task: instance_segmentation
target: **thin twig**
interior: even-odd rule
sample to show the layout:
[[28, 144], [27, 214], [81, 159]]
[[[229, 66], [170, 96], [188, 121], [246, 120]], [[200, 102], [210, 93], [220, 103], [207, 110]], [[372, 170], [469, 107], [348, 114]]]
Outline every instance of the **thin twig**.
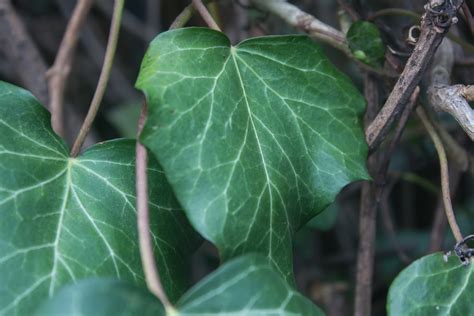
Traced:
[[297, 7], [289, 3], [285, 0], [251, 0], [253, 4], [261, 10], [267, 11], [281, 18], [290, 25], [303, 31], [311, 37], [322, 41], [341, 51], [360, 67], [364, 71], [388, 77], [396, 77], [394, 74], [374, 68], [358, 60], [352, 53], [348, 46], [345, 35], [344, 33], [322, 22], [311, 15], [301, 10]]
[[[154, 256], [152, 242], [150, 236], [149, 217], [148, 194], [148, 189], [147, 168], [148, 160], [147, 149], [139, 141], [139, 137], [141, 133], [147, 117], [147, 102], [144, 98], [142, 110], [138, 124], [136, 146], [136, 185], [137, 207], [137, 219], [141, 258], [147, 284], [150, 291], [161, 301], [165, 308], [167, 315], [177, 315], [175, 308], [171, 303], [161, 283], [158, 270]], [[191, 17], [194, 11], [193, 5], [188, 5], [172, 24], [170, 29], [183, 27]]]
[[441, 183], [443, 200], [446, 216], [452, 232], [457, 242], [461, 242], [463, 238], [456, 220], [454, 212], [452, 207], [450, 191], [449, 180], [448, 164], [444, 147], [442, 142], [436, 131], [430, 121], [426, 113], [422, 107], [418, 107], [416, 111], [419, 117], [431, 138], [434, 144], [437, 151], [440, 163], [441, 177]]
[[124, 0], [115, 0], [114, 9], [109, 36], [107, 46], [104, 62], [95, 93], [88, 112], [80, 131], [75, 141], [71, 151], [71, 156], [73, 157], [77, 156], [90, 129], [100, 107], [101, 102], [105, 92], [108, 81], [109, 80], [117, 45], [120, 28], [121, 20], [124, 4]]
[[192, 3], [194, 7], [199, 13], [203, 19], [209, 27], [210, 28], [217, 31], [221, 31], [221, 30], [216, 22], [207, 9], [202, 0], [192, 0]]
[[[362, 187], [359, 221], [359, 241], [357, 259], [356, 284], [354, 312], [355, 316], [361, 316], [370, 315], [371, 311], [372, 288], [372, 284], [374, 260], [374, 248], [376, 233], [376, 212], [381, 200], [381, 197], [384, 191], [387, 174], [388, 165], [393, 152], [400, 139], [402, 133], [418, 97], [419, 89], [416, 89], [410, 99], [410, 104], [404, 111], [398, 125], [394, 136], [385, 152], [379, 151], [370, 155], [367, 164], [369, 172], [373, 178], [373, 183], [364, 183]], [[367, 75], [364, 84], [367, 103], [367, 110], [365, 118], [365, 124], [368, 125], [375, 115], [377, 110], [378, 94], [377, 86], [378, 82], [376, 78]]]
[[182, 12], [178, 15], [170, 26], [169, 29], [174, 29], [183, 27], [190, 19], [194, 13], [195, 10], [193, 5], [191, 4], [190, 4], [184, 8]]
[[[159, 33], [157, 28], [151, 28], [150, 25], [144, 23], [137, 17], [133, 13], [126, 9], [124, 9], [123, 13], [121, 26], [123, 30], [128, 32], [133, 35], [141, 39], [147, 43], [157, 34]], [[97, 1], [95, 7], [105, 14], [104, 15], [108, 17], [106, 18], [111, 18], [113, 14], [113, 3], [109, 0], [101, 0]], [[158, 12], [158, 10], [154, 11], [147, 8], [147, 15], [150, 14], [156, 15]], [[156, 3], [157, 3], [157, 0], [150, 0]]]
[[[87, 60], [91, 66], [90, 71], [87, 72], [88, 81], [98, 80], [92, 75], [96, 70], [99, 75], [104, 63], [107, 45], [107, 41], [103, 39], [103, 35], [99, 24], [102, 22], [91, 16], [89, 16], [87, 23], [82, 26], [80, 37], [80, 41], [85, 54], [89, 60]], [[121, 102], [124, 100], [134, 100], [140, 97], [139, 93], [133, 88], [133, 84], [125, 75], [120, 64], [114, 62], [107, 88], [107, 92], [103, 99], [113, 103]], [[64, 17], [69, 20], [72, 14], [74, 7], [74, 3], [70, 1], [60, 0], [55, 0], [56, 5]], [[125, 16], [122, 16], [121, 30], [125, 30], [124, 21]], [[105, 0], [111, 2], [112, 7], [111, 11], [113, 11], [113, 1]], [[77, 130], [80, 129], [83, 119], [82, 117], [79, 127]], [[78, 136], [76, 134], [72, 136]]]
[[377, 188], [376, 198], [378, 202], [382, 194], [383, 189], [383, 185], [385, 182], [387, 173], [391, 158], [393, 155], [402, 135], [409, 118], [416, 106], [420, 92], [420, 88], [416, 86], [416, 88], [409, 100], [408, 104], [402, 113], [392, 139], [388, 145], [384, 153], [379, 166], [379, 173], [386, 176], [381, 178], [381, 183], [375, 183]]
[[370, 125], [367, 130], [366, 138], [369, 145], [369, 149], [373, 150], [381, 143], [393, 123], [403, 110], [409, 98], [420, 81], [422, 76], [427, 68], [438, 47], [441, 43], [445, 35], [448, 31], [454, 15], [460, 7], [460, 2], [455, 5], [448, 4], [443, 14], [446, 14], [449, 19], [447, 24], [442, 24], [437, 20], [439, 16], [432, 13], [427, 8], [427, 12], [423, 16], [421, 24], [421, 34], [412, 54], [408, 60], [405, 67], [396, 84], [389, 96], [384, 106], [376, 118]]
[[136, 185], [137, 221], [141, 259], [147, 285], [150, 291], [160, 300], [167, 311], [172, 311], [174, 308], [167, 296], [160, 281], [159, 273], [156, 264], [153, 251], [153, 246], [150, 234], [149, 219], [148, 189], [147, 170], [147, 165], [148, 161], [147, 150], [138, 140], [146, 119], [147, 111], [147, 107], [146, 100], [144, 100], [141, 114], [138, 125], [136, 148]]
[[[357, 253], [356, 283], [354, 309], [354, 315], [359, 316], [371, 315], [372, 284], [374, 260], [376, 229], [376, 211], [378, 207], [375, 197], [375, 187], [374, 183], [364, 182], [362, 186], [359, 217], [359, 239]], [[372, 75], [366, 74], [364, 81], [364, 92], [367, 102], [367, 111], [364, 120], [366, 126], [370, 122], [377, 113], [379, 102], [379, 81]], [[374, 177], [377, 173], [377, 167], [380, 157], [379, 153], [375, 153], [368, 158], [367, 167], [370, 174]]]
[[[444, 211], [443, 200], [442, 195], [438, 200], [436, 205], [434, 218], [431, 231], [430, 242], [428, 250], [428, 253], [431, 253], [442, 250], [443, 242], [445, 239], [445, 233], [447, 221], [446, 216]], [[453, 196], [454, 196], [459, 184], [461, 177], [461, 172], [455, 168], [453, 168], [450, 177], [450, 189]]]
[[52, 115], [51, 120], [52, 126], [55, 132], [60, 136], [64, 136], [64, 119], [63, 115], [64, 101], [64, 95], [67, 82], [72, 67], [72, 63], [74, 56], [74, 52], [77, 45], [80, 30], [86, 20], [88, 14], [93, 3], [93, 0], [79, 0], [77, 3], [67, 27], [54, 63], [47, 73], [50, 98], [50, 110]]
[[285, 21], [290, 25], [301, 29], [313, 37], [323, 41], [339, 49], [347, 54], [351, 54], [346, 41], [344, 34], [338, 30], [322, 22], [311, 15], [301, 10], [297, 7], [283, 0], [251, 0], [252, 3], [261, 10], [271, 12]]

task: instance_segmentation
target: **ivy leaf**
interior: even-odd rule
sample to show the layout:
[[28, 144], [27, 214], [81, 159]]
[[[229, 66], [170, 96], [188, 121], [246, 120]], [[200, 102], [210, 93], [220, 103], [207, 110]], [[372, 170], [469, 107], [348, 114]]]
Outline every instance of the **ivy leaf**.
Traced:
[[[54, 294], [61, 285], [89, 276], [114, 276], [141, 284], [143, 280], [136, 229], [135, 193], [134, 140], [116, 140], [96, 145], [77, 158], [69, 158], [67, 147], [61, 139], [54, 134], [49, 124], [50, 115], [29, 92], [0, 81], [0, 314], [27, 315], [43, 300]], [[195, 236], [176, 200], [157, 162], [152, 159], [149, 166], [150, 186], [150, 203], [155, 246], [165, 286], [173, 299], [178, 298], [187, 285], [186, 271], [190, 269], [187, 262], [188, 253], [196, 246]]]
[[357, 21], [352, 24], [347, 34], [347, 39], [351, 50], [355, 57], [366, 64], [379, 68], [383, 66], [385, 51], [385, 47], [381, 38], [380, 33], [376, 25], [370, 22], [364, 21]]
[[[243, 315], [254, 316], [287, 315], [315, 316], [324, 315], [322, 311], [288, 285], [281, 275], [272, 268], [264, 257], [257, 255], [248, 255], [233, 260], [225, 264], [186, 293], [177, 305], [176, 315], [184, 316], [189, 315]], [[134, 288], [122, 281], [97, 279], [84, 281], [61, 290], [58, 295], [44, 305], [37, 316], [72, 315], [80, 316], [99, 315], [115, 315], [119, 316], [134, 315], [165, 315], [161, 303], [139, 288]], [[140, 304], [142, 309], [137, 309]]]
[[403, 270], [391, 285], [388, 298], [387, 309], [389, 315], [474, 315], [474, 305], [472, 302], [472, 294], [474, 290], [474, 265], [463, 266], [455, 255], [450, 256], [447, 263], [445, 262], [441, 253], [437, 253], [419, 259]]
[[158, 316], [165, 315], [164, 308], [155, 296], [143, 289], [124, 281], [113, 279], [97, 279], [82, 280], [75, 284], [67, 286], [60, 290], [52, 299], [45, 302], [35, 314], [35, 316], [62, 316], [66, 315], [85, 316], [103, 316], [107, 315], [122, 316]]
[[150, 108], [149, 115], [141, 139], [158, 158], [178, 198], [195, 228], [206, 238], [216, 244], [224, 260], [250, 251], [265, 254], [289, 281], [292, 277], [292, 247], [291, 238], [295, 231], [330, 204], [343, 186], [352, 181], [368, 177], [365, 168], [367, 150], [360, 118], [364, 110], [365, 101], [348, 78], [337, 70], [310, 39], [304, 36], [275, 36], [250, 39], [232, 47], [224, 34], [209, 29], [189, 28], [162, 33], [152, 43], [143, 61], [137, 85], [147, 96]]
[[212, 274], [188, 291], [180, 300], [178, 304], [180, 315], [235, 315], [239, 312], [249, 316], [280, 315], [300, 315], [308, 316], [325, 315], [322, 311], [303, 296], [294, 290], [268, 262], [266, 258], [260, 255], [250, 254], [235, 259], [225, 264]]

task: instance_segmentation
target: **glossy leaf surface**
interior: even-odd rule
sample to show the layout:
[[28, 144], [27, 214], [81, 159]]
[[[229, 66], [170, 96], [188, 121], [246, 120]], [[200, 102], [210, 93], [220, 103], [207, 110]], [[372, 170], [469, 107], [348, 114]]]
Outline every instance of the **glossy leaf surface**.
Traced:
[[[263, 256], [248, 255], [233, 260], [225, 264], [190, 290], [180, 301], [177, 306], [176, 316], [221, 315], [269, 316], [286, 315], [316, 316], [323, 315], [322, 311], [288, 285], [281, 275], [272, 268]], [[164, 314], [161, 303], [149, 297], [150, 295], [137, 288], [133, 288], [125, 283], [119, 281], [98, 279], [85, 281], [63, 290], [54, 298], [41, 308], [39, 315], [74, 315], [78, 316], [101, 315], [114, 315], [121, 316], [137, 314], [136, 306], [142, 303], [142, 310], [139, 314], [144, 316], [153, 315], [159, 316]], [[108, 313], [96, 313], [96, 311], [107, 311]], [[90, 308], [95, 305], [95, 309]]]
[[330, 204], [343, 186], [352, 181], [367, 177], [365, 168], [366, 146], [360, 118], [364, 110], [365, 101], [346, 76], [337, 71], [313, 42], [305, 36], [275, 36], [250, 39], [232, 47], [224, 34], [207, 29], [189, 28], [162, 33], [152, 43], [143, 61], [137, 85], [147, 96], [149, 104], [149, 115], [142, 136], [142, 142], [150, 148], [159, 160], [178, 198], [195, 228], [203, 235], [217, 245], [222, 257], [226, 259], [250, 252], [258, 252], [267, 256], [287, 279], [292, 279], [291, 238], [295, 231]]
[[156, 316], [165, 315], [164, 310], [160, 302], [153, 295], [142, 288], [137, 287], [126, 282], [114, 279], [91, 279], [81, 281], [76, 284], [68, 286], [62, 289], [49, 301], [45, 302], [35, 314], [35, 316], [62, 316], [66, 315], [85, 316], [104, 316], [108, 315], [119, 316]]
[[[0, 81], [0, 314], [15, 315], [29, 314], [41, 301], [54, 294], [61, 285], [89, 276], [114, 276], [141, 284], [143, 280], [136, 228], [135, 193], [134, 140], [111, 141], [96, 145], [77, 158], [69, 158], [67, 148], [62, 140], [54, 134], [49, 124], [50, 115], [28, 92]], [[152, 231], [164, 284], [173, 299], [177, 299], [186, 287], [187, 256], [196, 245], [196, 237], [174, 197], [158, 164], [152, 158], [149, 169]]]
[[472, 300], [474, 288], [474, 267], [473, 263], [467, 266], [463, 266], [455, 255], [450, 256], [447, 263], [440, 252], [432, 255], [426, 256], [416, 261], [402, 271], [392, 284], [389, 292], [387, 310], [389, 315], [425, 315], [429, 316], [440, 315], [474, 315], [474, 305]]

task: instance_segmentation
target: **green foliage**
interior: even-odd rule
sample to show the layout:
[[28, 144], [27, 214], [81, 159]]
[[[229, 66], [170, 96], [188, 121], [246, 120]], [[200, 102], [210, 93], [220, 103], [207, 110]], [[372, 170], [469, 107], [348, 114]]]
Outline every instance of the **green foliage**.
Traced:
[[[251, 316], [290, 315], [313, 316], [323, 315], [322, 311], [305, 298], [293, 290], [280, 275], [269, 264], [265, 258], [255, 255], [248, 255], [232, 260], [225, 264], [194, 287], [178, 302], [176, 315], [235, 315], [239, 314]], [[81, 316], [100, 315], [113, 315], [122, 316], [139, 314], [144, 316], [153, 315], [165, 315], [161, 303], [142, 290], [116, 280], [98, 280], [85, 281], [70, 287], [66, 288], [39, 310], [38, 316], [71, 315]]]
[[380, 36], [380, 33], [376, 25], [370, 22], [364, 21], [357, 21], [352, 24], [347, 34], [347, 39], [351, 50], [355, 57], [361, 61], [371, 66], [379, 68], [383, 65], [385, 52], [385, 47]]
[[[68, 149], [62, 140], [54, 134], [49, 124], [50, 115], [30, 93], [0, 81], [0, 215], [0, 314], [28, 315], [39, 302], [52, 295], [64, 284], [91, 276], [113, 276], [140, 284], [144, 283], [136, 232], [134, 141], [119, 140], [102, 143], [94, 146], [77, 158], [68, 158]], [[173, 299], [177, 299], [187, 286], [188, 256], [198, 244], [199, 239], [189, 225], [172, 192], [158, 163], [151, 158], [149, 165], [151, 222], [158, 262], [165, 288]]]
[[365, 101], [348, 78], [337, 70], [310, 39], [304, 36], [275, 36], [250, 39], [232, 47], [224, 34], [209, 29], [189, 28], [162, 33], [152, 43], [143, 61], [137, 85], [146, 95], [149, 103], [149, 115], [141, 139], [160, 161], [177, 197], [195, 228], [205, 237], [217, 245], [224, 260], [253, 251], [266, 255], [287, 279], [292, 280], [292, 236], [294, 232], [329, 205], [343, 186], [352, 181], [368, 177], [365, 168], [367, 150], [360, 118], [364, 110]]
[[472, 301], [472, 295], [474, 288], [474, 265], [463, 266], [455, 255], [449, 257], [446, 263], [441, 252], [421, 258], [413, 263], [400, 273], [391, 286], [388, 298], [387, 310], [389, 315], [427, 315], [431, 316], [436, 315], [474, 315], [474, 305]]
[[85, 316], [103, 316], [107, 315], [122, 316], [156, 316], [165, 315], [164, 310], [160, 302], [152, 294], [141, 288], [121, 280], [120, 279], [89, 279], [83, 280], [75, 284], [67, 286], [62, 289], [51, 299], [47, 301], [36, 311], [35, 316], [62, 316], [66, 315]]

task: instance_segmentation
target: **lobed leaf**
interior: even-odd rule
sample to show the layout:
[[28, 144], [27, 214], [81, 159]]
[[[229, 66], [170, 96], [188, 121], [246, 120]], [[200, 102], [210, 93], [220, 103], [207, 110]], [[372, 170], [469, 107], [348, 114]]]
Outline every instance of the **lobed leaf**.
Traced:
[[[0, 217], [0, 315], [28, 315], [43, 300], [53, 295], [60, 286], [90, 276], [112, 276], [142, 284], [143, 280], [136, 229], [134, 144], [133, 140], [119, 140], [102, 143], [94, 146], [77, 158], [69, 158], [66, 144], [52, 130], [49, 124], [50, 115], [29, 92], [0, 81]], [[152, 214], [152, 229], [156, 253], [165, 287], [173, 299], [178, 298], [187, 287], [188, 255], [196, 246], [198, 240], [177, 203], [158, 163], [151, 158], [148, 171], [150, 179], [150, 206]]]
[[140, 140], [151, 149], [162, 165], [177, 197], [195, 228], [206, 238], [216, 244], [224, 260], [250, 252], [258, 252], [267, 256], [288, 280], [292, 280], [292, 234], [329, 205], [343, 186], [354, 180], [368, 178], [365, 167], [367, 150], [361, 120], [365, 105], [363, 98], [345, 75], [336, 70], [315, 44], [307, 36], [274, 36], [249, 39], [233, 47], [224, 34], [209, 29], [187, 28], [162, 33], [152, 43], [144, 59], [136, 86], [146, 94], [149, 105], [149, 115]]
[[[209, 315], [224, 315], [269, 316], [286, 315], [317, 316], [324, 315], [322, 311], [288, 285], [284, 279], [269, 264], [265, 258], [257, 255], [248, 255], [233, 260], [225, 264], [190, 290], [179, 302], [174, 316]], [[160, 302], [139, 288], [135, 288], [121, 281], [101, 279], [84, 281], [66, 288], [43, 306], [37, 314], [38, 316], [71, 315], [81, 316], [100, 315], [114, 315], [118, 316], [135, 315], [166, 315]]]

